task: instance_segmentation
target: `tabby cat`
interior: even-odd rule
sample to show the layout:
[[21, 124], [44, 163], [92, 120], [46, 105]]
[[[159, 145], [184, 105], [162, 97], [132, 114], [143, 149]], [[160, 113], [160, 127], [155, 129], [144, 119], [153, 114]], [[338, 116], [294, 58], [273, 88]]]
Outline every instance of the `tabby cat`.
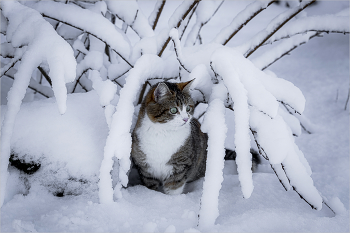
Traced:
[[132, 135], [132, 150], [131, 155], [133, 162], [137, 169], [141, 180], [141, 183], [150, 189], [156, 190], [168, 194], [179, 194], [183, 193], [185, 185], [202, 177], [204, 177], [206, 168], [207, 148], [207, 143], [208, 137], [200, 129], [200, 124], [196, 119], [192, 117], [194, 110], [194, 103], [190, 96], [189, 89], [192, 81], [181, 83], [160, 82], [152, 87], [146, 96], [141, 106], [137, 122]]

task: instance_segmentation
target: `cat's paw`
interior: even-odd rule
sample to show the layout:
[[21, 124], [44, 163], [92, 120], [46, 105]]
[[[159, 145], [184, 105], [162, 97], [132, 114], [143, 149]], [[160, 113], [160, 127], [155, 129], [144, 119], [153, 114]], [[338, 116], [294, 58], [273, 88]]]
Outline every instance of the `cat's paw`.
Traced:
[[183, 193], [184, 187], [186, 185], [182, 185], [182, 186], [176, 189], [166, 188], [164, 188], [165, 193], [169, 195], [178, 195]]

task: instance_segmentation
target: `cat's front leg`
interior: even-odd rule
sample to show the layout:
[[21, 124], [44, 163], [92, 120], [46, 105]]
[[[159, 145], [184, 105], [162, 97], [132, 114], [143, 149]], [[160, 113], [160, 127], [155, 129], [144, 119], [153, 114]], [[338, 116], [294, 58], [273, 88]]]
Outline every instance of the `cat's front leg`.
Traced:
[[143, 184], [144, 185], [148, 188], [156, 191], [160, 191], [161, 185], [161, 181], [159, 179], [155, 178], [149, 173], [143, 170], [142, 170], [139, 172], [141, 180]]
[[184, 178], [184, 174], [175, 174], [171, 176], [163, 182], [163, 188], [165, 193], [171, 195], [175, 195], [182, 194], [186, 183], [186, 179]]

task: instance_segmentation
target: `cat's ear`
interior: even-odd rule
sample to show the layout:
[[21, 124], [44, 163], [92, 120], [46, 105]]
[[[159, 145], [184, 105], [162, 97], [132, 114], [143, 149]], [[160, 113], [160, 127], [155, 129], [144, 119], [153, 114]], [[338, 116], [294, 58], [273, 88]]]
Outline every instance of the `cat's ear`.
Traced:
[[169, 89], [165, 83], [161, 82], [162, 83], [159, 83], [154, 91], [153, 96], [154, 100], [157, 102], [163, 98], [165, 96], [172, 93], [170, 91]]
[[189, 90], [191, 85], [195, 79], [193, 79], [187, 82], [179, 83], [177, 84], [180, 90], [184, 92], [188, 92], [189, 94]]

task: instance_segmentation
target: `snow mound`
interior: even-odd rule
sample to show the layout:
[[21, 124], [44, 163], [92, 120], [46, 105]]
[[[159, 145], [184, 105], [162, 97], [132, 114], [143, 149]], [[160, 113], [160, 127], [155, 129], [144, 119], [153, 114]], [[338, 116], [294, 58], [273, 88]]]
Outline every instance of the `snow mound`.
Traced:
[[[37, 181], [48, 188], [52, 193], [79, 194], [92, 183], [96, 183], [100, 165], [103, 157], [103, 149], [108, 132], [108, 127], [106, 123], [104, 112], [99, 103], [99, 98], [95, 90], [84, 94], [72, 94], [68, 95], [67, 104], [67, 110], [66, 114], [62, 115], [58, 112], [54, 99], [50, 99], [32, 102], [23, 104], [18, 114], [15, 122], [14, 131], [11, 142], [11, 150], [15, 158], [27, 163], [35, 162], [41, 165], [38, 171], [32, 175], [27, 176], [30, 181]], [[1, 110], [2, 118], [6, 111], [6, 106], [2, 106]]]

